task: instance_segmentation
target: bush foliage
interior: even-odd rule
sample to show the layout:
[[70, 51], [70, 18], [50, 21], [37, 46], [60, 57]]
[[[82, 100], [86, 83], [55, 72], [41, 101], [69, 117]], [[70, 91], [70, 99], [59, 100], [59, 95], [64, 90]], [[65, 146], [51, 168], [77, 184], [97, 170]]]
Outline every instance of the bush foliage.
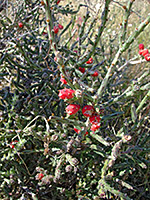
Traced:
[[[149, 62], [138, 54], [138, 46], [142, 41], [142, 35], [149, 27], [150, 15], [147, 15], [131, 32], [128, 28], [130, 17], [133, 13], [134, 0], [130, 0], [125, 4], [109, 0], [105, 0], [98, 4], [95, 11], [85, 3], [78, 4], [76, 8], [69, 2], [53, 0], [46, 0], [42, 1], [20, 1], [17, 7], [10, 6], [11, 17], [1, 11], [0, 54], [0, 76], [1, 80], [0, 101], [0, 140], [0, 199], [31, 199], [35, 200], [54, 199], [62, 200], [87, 199], [102, 199], [131, 200], [150, 199], [150, 173], [149, 169], [150, 163], [150, 135], [150, 108], [150, 79]], [[119, 29], [114, 29], [114, 14], [111, 9], [116, 5], [120, 7], [123, 18], [118, 23]], [[85, 109], [87, 105], [91, 112]], [[149, 45], [145, 43], [145, 49]]]

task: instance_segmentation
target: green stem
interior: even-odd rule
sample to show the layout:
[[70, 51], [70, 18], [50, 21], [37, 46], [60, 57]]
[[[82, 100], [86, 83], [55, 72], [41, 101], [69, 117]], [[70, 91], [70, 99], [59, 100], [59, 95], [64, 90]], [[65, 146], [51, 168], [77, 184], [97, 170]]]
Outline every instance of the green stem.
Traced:
[[107, 72], [107, 73], [100, 86], [97, 92], [95, 100], [98, 101], [102, 96], [103, 92], [105, 89], [107, 85], [108, 81], [109, 78], [112, 71], [113, 66], [115, 65], [121, 53], [120, 49], [119, 49], [110, 67]]
[[150, 15], [148, 15], [148, 17], [144, 20], [145, 21], [141, 23], [137, 29], [136, 27], [136, 29], [133, 33], [127, 40], [124, 44], [121, 49], [121, 53], [122, 53], [129, 48], [130, 44], [134, 43], [133, 42], [144, 29], [150, 22]]
[[124, 19], [122, 25], [122, 30], [120, 36], [120, 45], [122, 45], [124, 43], [127, 31], [128, 20], [130, 15], [131, 8], [134, 1], [129, 0], [128, 3], [127, 7], [125, 8], [125, 12]]
[[64, 118], [64, 119], [60, 117], [56, 116], [50, 116], [49, 121], [54, 122], [58, 121], [65, 124], [71, 124], [75, 126], [85, 127], [85, 123], [80, 121], [75, 121], [74, 119], [70, 119]]
[[79, 32], [79, 38], [83, 38], [82, 37], [84, 33], [84, 31], [86, 24], [87, 21], [90, 16], [89, 13], [89, 11], [87, 11], [86, 15], [83, 22], [82, 22]]
[[137, 109], [136, 108], [136, 113], [138, 113], [143, 106], [147, 100], [148, 98], [150, 101], [150, 90], [143, 99]]
[[106, 182], [104, 179], [102, 179], [99, 181], [99, 185], [101, 185], [105, 188], [103, 189], [106, 190], [119, 197], [124, 199], [125, 200], [132, 200], [130, 198], [118, 190], [115, 189], [108, 184]]
[[124, 44], [118, 51], [109, 69], [108, 70], [108, 71], [100, 86], [100, 87], [97, 92], [96, 98], [95, 98], [97, 102], [100, 98], [101, 98], [104, 91], [107, 85], [108, 81], [109, 78], [112, 72], [112, 70], [114, 66], [117, 62], [120, 55], [127, 49], [128, 49], [131, 44], [138, 36], [144, 29], [149, 23], [150, 21], [150, 14], [139, 26], [135, 31], [128, 39]]
[[103, 167], [101, 171], [101, 178], [103, 179], [105, 177], [108, 167], [109, 159], [106, 159]]
[[102, 34], [104, 29], [105, 29], [105, 25], [107, 21], [107, 18], [109, 10], [108, 7], [109, 9], [109, 5], [111, 1], [112, 0], [106, 0], [105, 3], [105, 7], [101, 17], [102, 21], [100, 27], [99, 25], [98, 33], [93, 46], [92, 47], [91, 51], [90, 52], [85, 59], [82, 60], [82, 57], [81, 60], [77, 63], [79, 66], [84, 64], [94, 53], [98, 43], [100, 40], [100, 38]]
[[50, 42], [51, 46], [54, 51], [55, 52], [57, 48], [56, 45], [56, 40], [53, 30], [53, 28], [54, 24], [53, 26], [52, 13], [50, 3], [50, 1], [48, 0], [46, 0], [44, 1], [45, 5], [46, 19], [47, 25], [47, 29], [48, 35]]

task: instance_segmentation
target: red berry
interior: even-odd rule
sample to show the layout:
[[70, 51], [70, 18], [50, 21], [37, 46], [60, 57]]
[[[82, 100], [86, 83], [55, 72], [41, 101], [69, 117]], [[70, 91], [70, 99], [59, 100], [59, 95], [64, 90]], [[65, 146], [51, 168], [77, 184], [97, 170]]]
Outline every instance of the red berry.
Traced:
[[94, 110], [94, 107], [90, 105], [85, 105], [87, 106], [84, 106], [82, 110], [82, 114], [87, 117], [89, 117], [93, 114]]
[[[76, 128], [74, 128], [74, 131], [79, 134], [80, 132], [80, 130]], [[84, 135], [84, 136], [88, 135], [88, 131], [86, 131]], [[82, 126], [82, 128], [83, 128], [83, 127]]]
[[144, 49], [142, 53], [143, 57], [144, 56], [149, 53], [148, 49]]
[[139, 55], [142, 55], [143, 51], [144, 50], [139, 50]]
[[60, 0], [59, 0], [56, 2], [57, 6], [60, 2]]
[[42, 34], [42, 35], [46, 35], [48, 33], [44, 31]]
[[88, 135], [88, 131], [86, 131], [84, 135], [84, 136]]
[[10, 145], [10, 146], [13, 150], [15, 147], [15, 146], [11, 144]]
[[53, 29], [55, 34], [57, 34], [59, 30], [60, 29], [56, 26], [55, 25]]
[[98, 72], [96, 70], [92, 75], [93, 77], [97, 77], [98, 76]]
[[145, 59], [148, 61], [150, 61], [150, 54], [149, 53], [145, 55]]
[[95, 131], [100, 128], [100, 124], [94, 123], [96, 124], [92, 124], [91, 129], [93, 131]]
[[15, 144], [19, 141], [17, 140], [15, 140], [10, 143], [10, 148], [14, 149], [15, 148]]
[[21, 29], [23, 27], [23, 23], [21, 22], [19, 22], [18, 25]]
[[140, 43], [142, 44], [139, 44], [139, 49], [142, 50], [144, 49], [144, 44]]
[[59, 90], [59, 92], [58, 96], [62, 99], [70, 99], [74, 97], [75, 90], [74, 92], [74, 90], [65, 88], [66, 89]]
[[38, 179], [41, 180], [44, 176], [44, 174], [40, 173], [38, 175]]
[[74, 128], [74, 131], [79, 134], [80, 130], [76, 128]]
[[67, 81], [62, 77], [61, 76], [60, 80], [63, 84], [67, 84]]
[[94, 115], [89, 118], [91, 123], [93, 124], [94, 123], [99, 123], [101, 119], [99, 115], [97, 114], [98, 115]]
[[67, 114], [71, 115], [75, 114], [79, 111], [80, 107], [80, 105], [75, 104], [71, 104], [67, 106], [66, 109]]
[[79, 72], [80, 70], [83, 74], [85, 72], [85, 68], [79, 67]]
[[63, 26], [60, 24], [58, 24], [58, 28], [61, 29], [63, 29]]
[[92, 64], [93, 62], [93, 58], [89, 58], [89, 60], [85, 63], [89, 64]]

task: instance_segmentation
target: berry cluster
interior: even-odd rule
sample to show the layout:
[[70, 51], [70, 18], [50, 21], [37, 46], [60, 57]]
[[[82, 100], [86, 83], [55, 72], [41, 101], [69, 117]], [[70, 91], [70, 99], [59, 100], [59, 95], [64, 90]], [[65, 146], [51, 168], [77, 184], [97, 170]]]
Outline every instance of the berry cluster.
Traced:
[[139, 44], [139, 54], [143, 56], [144, 56], [144, 57], [146, 61], [150, 61], [150, 54], [148, 50], [149, 49], [144, 49], [144, 44]]
[[[62, 74], [60, 80], [62, 83], [63, 84], [67, 84], [67, 82]], [[85, 73], [85, 71], [86, 71], [84, 67], [80, 67], [78, 68], [80, 72]], [[98, 71], [96, 71], [92, 74], [91, 75], [91, 76], [96, 77], [99, 75]], [[91, 58], [85, 63], [90, 64], [94, 63], [93, 62], [93, 58]], [[58, 58], [54, 57], [54, 60], [57, 61], [57, 59]]]
[[[89, 60], [85, 63], [88, 64], [92, 64], [93, 62], [93, 58], [89, 58]], [[79, 67], [79, 72], [80, 70], [83, 74], [85, 72], [85, 68]], [[90, 76], [97, 77], [98, 76], [98, 72], [96, 71]]]
[[99, 114], [97, 113], [96, 112], [93, 106], [89, 105], [85, 105], [82, 110], [82, 114], [87, 117], [89, 117], [89, 120], [92, 125], [91, 126], [91, 130], [94, 131], [95, 131], [100, 128], [100, 121], [101, 119]]
[[[99, 114], [97, 113], [92, 105], [85, 105], [82, 109], [82, 114], [86, 117], [88, 118], [88, 122], [90, 123], [90, 130], [95, 131], [100, 128], [100, 121], [101, 119]], [[65, 89], [59, 90], [59, 95], [58, 93], [59, 98], [64, 100], [71, 99], [75, 96], [74, 95], [77, 97], [78, 96], [77, 94], [78, 92], [74, 90], [66, 88]], [[77, 104], [71, 103], [66, 108], [66, 113], [69, 115], [73, 115], [77, 113], [80, 110], [81, 106]], [[64, 76], [62, 74], [60, 80], [62, 83], [63, 84], [67, 84], [67, 81], [66, 81]], [[85, 63], [88, 64], [92, 64], [93, 62], [93, 58], [89, 58], [89, 60]], [[85, 68], [79, 67], [79, 70], [83, 73], [85, 72]], [[94, 77], [98, 76], [98, 72], [96, 71], [91, 75]], [[77, 133], [81, 132], [80, 131], [79, 129], [75, 128], [74, 127], [74, 131]], [[86, 135], [88, 134], [87, 130], [84, 135]], [[54, 59], [57, 60], [56, 56]], [[83, 130], [83, 127], [82, 128]]]
[[58, 24], [58, 25], [53, 27], [53, 30], [56, 35], [59, 31], [59, 29], [62, 30], [63, 28], [64, 27], [60, 24]]
[[[94, 131], [95, 131], [100, 128], [100, 121], [101, 119], [99, 114], [97, 113], [92, 105], [85, 105], [82, 109], [82, 113], [85, 117], [89, 118], [89, 121], [91, 125], [91, 130]], [[75, 91], [75, 90], [64, 88], [66, 89], [59, 90], [59, 94], [58, 95], [60, 99], [72, 99], [74, 97]], [[73, 115], [75, 114], [80, 110], [81, 106], [77, 104], [69, 104], [66, 108], [66, 113], [69, 115]], [[81, 131], [79, 130], [75, 128], [74, 127], [75, 132], [79, 133]], [[89, 133], [87, 132], [84, 134], [86, 135]]]

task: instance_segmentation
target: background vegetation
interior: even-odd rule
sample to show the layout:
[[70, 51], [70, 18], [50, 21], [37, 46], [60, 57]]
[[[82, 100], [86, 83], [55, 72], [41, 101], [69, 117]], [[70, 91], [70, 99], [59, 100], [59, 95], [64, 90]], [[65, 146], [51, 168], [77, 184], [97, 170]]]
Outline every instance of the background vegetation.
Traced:
[[[73, 2], [67, 1], [30, 1], [25, 1], [3, 1], [0, 8], [0, 88], [0, 195], [0, 199], [25, 199], [42, 200], [46, 199], [61, 200], [87, 199], [144, 200], [150, 199], [150, 98], [150, 65], [144, 58], [138, 54], [139, 50], [138, 46], [141, 42], [148, 50], [150, 46], [149, 24], [150, 20], [149, 12], [150, 8], [149, 1], [129, 1], [125, 0], [117, 1], [113, 0], [99, 1], [77, 1]], [[86, 105], [92, 105], [101, 118], [101, 127], [93, 133], [89, 119], [82, 114], [82, 109]], [[65, 101], [59, 97], [59, 91], [65, 88], [70, 88], [76, 91], [75, 96]], [[68, 115], [65, 110], [68, 104], [78, 104], [81, 108], [75, 115]], [[64, 26], [56, 35], [53, 29], [58, 23]], [[68, 83], [64, 85], [59, 79], [62, 75]], [[94, 62], [90, 64], [86, 63], [91, 56]], [[80, 72], [79, 67], [85, 68], [85, 73]], [[75, 133], [74, 128], [80, 129], [80, 134]], [[91, 76], [96, 71], [98, 76]], [[20, 27], [18, 23], [23, 23]]]

